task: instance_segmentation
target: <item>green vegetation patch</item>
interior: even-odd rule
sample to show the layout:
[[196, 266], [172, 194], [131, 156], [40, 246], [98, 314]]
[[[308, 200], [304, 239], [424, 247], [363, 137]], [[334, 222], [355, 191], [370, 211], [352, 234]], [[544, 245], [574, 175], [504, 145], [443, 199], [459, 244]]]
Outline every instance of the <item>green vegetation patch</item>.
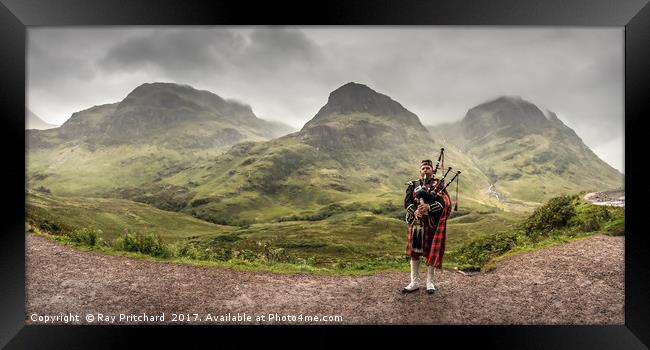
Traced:
[[185, 187], [157, 182], [137, 187], [121, 188], [107, 192], [102, 196], [107, 197], [120, 198], [148, 204], [160, 209], [170, 211], [179, 211], [186, 207], [191, 201], [195, 194]]
[[553, 198], [544, 205], [536, 209], [529, 217], [512, 229], [498, 232], [471, 240], [463, 243], [448, 252], [447, 256], [452, 263], [469, 270], [485, 268], [494, 259], [515, 252], [528, 251], [541, 248], [551, 244], [564, 242], [596, 233], [601, 233], [609, 235], [624, 235], [624, 208], [598, 206], [584, 201], [579, 194], [572, 196], [562, 196]]
[[135, 252], [156, 257], [167, 258], [173, 256], [172, 248], [171, 250], [168, 245], [164, 243], [161, 237], [150, 233], [144, 234], [135, 232], [137, 233], [128, 233], [123, 237], [118, 237], [113, 245], [120, 250], [131, 252]]
[[73, 231], [78, 228], [91, 227], [101, 231], [100, 236], [108, 241], [122, 235], [125, 229], [135, 232], [154, 232], [162, 237], [171, 241], [193, 236], [222, 234], [235, 231], [237, 227], [217, 225], [192, 217], [186, 214], [166, 211], [155, 208], [145, 204], [119, 199], [97, 198], [62, 197], [35, 192], [26, 194], [26, 221], [40, 230], [54, 234], [60, 234]]

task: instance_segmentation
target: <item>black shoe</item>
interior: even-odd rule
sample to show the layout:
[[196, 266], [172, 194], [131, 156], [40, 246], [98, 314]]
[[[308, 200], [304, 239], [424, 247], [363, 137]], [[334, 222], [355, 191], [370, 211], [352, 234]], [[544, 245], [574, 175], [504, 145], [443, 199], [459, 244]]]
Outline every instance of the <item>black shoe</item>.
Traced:
[[403, 293], [411, 293], [419, 290], [419, 287], [412, 290], [409, 290], [405, 288], [402, 288], [401, 291]]

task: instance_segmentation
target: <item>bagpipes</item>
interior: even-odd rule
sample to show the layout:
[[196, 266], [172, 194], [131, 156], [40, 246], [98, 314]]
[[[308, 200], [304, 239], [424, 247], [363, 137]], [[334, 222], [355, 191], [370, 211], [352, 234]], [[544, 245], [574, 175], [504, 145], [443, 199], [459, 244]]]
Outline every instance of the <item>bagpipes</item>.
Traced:
[[[414, 189], [414, 193], [421, 204], [427, 204], [437, 206], [437, 210], [442, 209], [441, 205], [437, 202], [435, 200], [452, 182], [458, 178], [455, 199], [454, 211], [458, 211], [458, 198], [459, 176], [462, 171], [457, 171], [453, 177], [445, 185], [445, 179], [451, 171], [453, 167], [448, 167], [444, 175], [438, 180], [434, 187], [428, 190], [422, 185], [419, 186]], [[441, 148], [439, 156], [432, 174], [432, 178], [436, 181], [435, 176], [441, 164], [444, 168], [444, 148]]]

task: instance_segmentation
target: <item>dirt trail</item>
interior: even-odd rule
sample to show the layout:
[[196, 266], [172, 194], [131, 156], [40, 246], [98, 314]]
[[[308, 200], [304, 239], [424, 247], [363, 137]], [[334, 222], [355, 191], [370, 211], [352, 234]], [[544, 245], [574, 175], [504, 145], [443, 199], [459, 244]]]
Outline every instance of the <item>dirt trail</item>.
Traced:
[[[46, 238], [30, 234], [26, 236], [26, 324], [35, 324], [32, 314], [44, 315], [77, 314], [81, 320], [71, 324], [89, 324], [83, 319], [87, 313], [118, 316], [114, 324], [161, 324], [156, 322], [119, 321], [119, 314], [154, 315], [166, 314], [164, 323], [173, 323], [171, 313], [198, 314], [202, 321], [189, 322], [199, 324], [232, 324], [237, 322], [220, 321], [218, 317], [226, 314], [252, 316], [251, 324], [291, 323], [302, 324], [503, 324], [624, 324], [624, 238], [598, 235], [577, 241], [511, 257], [498, 263], [494, 271], [467, 276], [451, 271], [436, 274], [438, 292], [430, 296], [423, 290], [410, 294], [401, 294], [398, 290], [408, 282], [408, 272], [379, 273], [369, 276], [321, 276], [305, 274], [283, 274], [233, 271], [229, 269], [201, 267], [172, 263], [139, 260], [80, 251], [57, 243]], [[333, 315], [342, 316], [342, 321], [323, 322], [289, 321], [268, 321], [269, 313], [280, 316]], [[212, 315], [217, 320], [205, 321], [206, 314]], [[264, 315], [267, 320], [255, 322], [258, 315]], [[425, 270], [421, 269], [421, 278], [425, 279]], [[96, 320], [91, 324], [107, 324]]]

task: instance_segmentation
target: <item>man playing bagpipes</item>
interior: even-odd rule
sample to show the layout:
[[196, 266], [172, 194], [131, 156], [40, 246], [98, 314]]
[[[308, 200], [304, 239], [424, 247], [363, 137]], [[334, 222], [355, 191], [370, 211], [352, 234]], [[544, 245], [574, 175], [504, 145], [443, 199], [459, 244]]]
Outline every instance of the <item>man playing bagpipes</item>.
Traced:
[[427, 276], [426, 287], [427, 293], [431, 294], [435, 292], [434, 277], [434, 268], [441, 269], [446, 237], [446, 222], [451, 212], [451, 200], [446, 188], [460, 173], [459, 172], [445, 185], [445, 178], [452, 168], [450, 167], [441, 179], [436, 179], [435, 174], [443, 156], [444, 148], [442, 148], [435, 170], [431, 160], [422, 160], [420, 167], [420, 179], [408, 182], [404, 204], [406, 211], [406, 221], [408, 225], [408, 239], [406, 252], [411, 258], [410, 262], [411, 268], [411, 281], [406, 287], [402, 288], [402, 292], [407, 293], [413, 292], [419, 289], [419, 276], [418, 278], [420, 256], [424, 256], [427, 267]]

